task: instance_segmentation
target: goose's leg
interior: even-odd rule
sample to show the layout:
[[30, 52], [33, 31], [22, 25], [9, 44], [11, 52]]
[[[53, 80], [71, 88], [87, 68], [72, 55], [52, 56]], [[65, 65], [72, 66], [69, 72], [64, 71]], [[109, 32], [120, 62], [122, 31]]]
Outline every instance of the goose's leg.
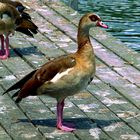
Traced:
[[9, 34], [8, 36], [7, 34], [5, 42], [6, 43], [6, 47], [5, 52], [6, 56], [9, 57], [9, 51], [10, 53], [9, 48], [9, 36], [8, 38]]
[[66, 126], [65, 127], [62, 123], [63, 119], [63, 115], [64, 103], [64, 99], [62, 102], [58, 102], [57, 105], [57, 128], [64, 131], [70, 132], [75, 130], [76, 129]]
[[0, 59], [7, 59], [9, 55], [9, 37], [8, 36], [10, 35], [6, 35], [5, 44], [5, 49], [4, 46], [4, 38], [2, 36], [1, 40], [2, 44], [1, 49], [2, 47], [1, 52], [3, 54], [0, 54]]
[[5, 53], [4, 46], [4, 36], [2, 35], [0, 35], [1, 42], [1, 46], [0, 55], [1, 56]]

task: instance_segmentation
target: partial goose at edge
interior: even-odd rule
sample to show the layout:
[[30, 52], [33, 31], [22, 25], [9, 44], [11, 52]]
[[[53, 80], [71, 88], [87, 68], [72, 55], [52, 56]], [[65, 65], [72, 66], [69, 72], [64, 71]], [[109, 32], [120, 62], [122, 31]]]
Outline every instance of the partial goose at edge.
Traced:
[[9, 56], [9, 36], [10, 34], [14, 34], [15, 31], [21, 32], [29, 36], [33, 37], [33, 34], [36, 34], [38, 32], [38, 28], [33, 22], [31, 19], [30, 15], [28, 13], [24, 12], [24, 7], [22, 8], [18, 8], [23, 6], [19, 3], [15, 5], [10, 3], [12, 1], [8, 0], [4, 0], [6, 1], [0, 0], [0, 34], [1, 44], [0, 55], [0, 59], [7, 59]]

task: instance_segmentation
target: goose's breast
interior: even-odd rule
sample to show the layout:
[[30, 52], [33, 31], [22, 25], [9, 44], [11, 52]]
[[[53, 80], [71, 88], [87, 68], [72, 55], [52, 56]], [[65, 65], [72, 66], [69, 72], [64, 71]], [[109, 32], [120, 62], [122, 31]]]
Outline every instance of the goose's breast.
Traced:
[[74, 67], [69, 69], [61, 73], [58, 73], [52, 80], [48, 81], [47, 81], [37, 90], [38, 94], [45, 94], [58, 99], [59, 98], [65, 98], [65, 97], [73, 95], [86, 88], [89, 83], [91, 80], [92, 74], [86, 73], [87, 72], [80, 69], [78, 67]]

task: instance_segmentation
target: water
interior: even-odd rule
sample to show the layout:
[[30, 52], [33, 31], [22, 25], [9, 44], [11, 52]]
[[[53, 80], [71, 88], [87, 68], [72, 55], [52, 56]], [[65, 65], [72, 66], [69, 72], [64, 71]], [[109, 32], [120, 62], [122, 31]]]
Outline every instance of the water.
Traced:
[[109, 25], [109, 29], [107, 31], [117, 38], [119, 38], [125, 44], [129, 47], [139, 52], [140, 52], [140, 0], [61, 0], [64, 2], [69, 5], [80, 13], [94, 12], [101, 16], [103, 20], [104, 21]]

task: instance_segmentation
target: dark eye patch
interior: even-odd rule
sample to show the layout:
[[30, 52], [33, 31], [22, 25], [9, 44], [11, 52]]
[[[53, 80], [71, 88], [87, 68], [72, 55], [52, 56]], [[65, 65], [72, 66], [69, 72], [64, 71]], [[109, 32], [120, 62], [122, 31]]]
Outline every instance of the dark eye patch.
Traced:
[[93, 22], [100, 20], [100, 18], [96, 15], [90, 15], [89, 17], [91, 21], [95, 21]]

